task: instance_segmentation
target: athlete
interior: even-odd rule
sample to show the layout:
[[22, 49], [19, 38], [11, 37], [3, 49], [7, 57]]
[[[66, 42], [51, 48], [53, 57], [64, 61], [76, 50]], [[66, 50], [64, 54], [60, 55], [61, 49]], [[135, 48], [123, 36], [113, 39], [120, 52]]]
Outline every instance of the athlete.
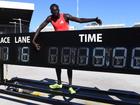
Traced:
[[[102, 22], [98, 17], [94, 18], [81, 18], [75, 17], [69, 14], [61, 13], [60, 14], [59, 6], [56, 4], [52, 4], [50, 7], [51, 15], [47, 17], [45, 21], [40, 25], [36, 32], [34, 36], [33, 41], [32, 41], [37, 50], [40, 50], [40, 46], [37, 42], [36, 44], [36, 39], [42, 29], [49, 23], [51, 23], [53, 26], [55, 31], [64, 31], [69, 30], [69, 21], [72, 21], [80, 23], [84, 23], [91, 22], [95, 21], [96, 22], [100, 25], [102, 24]], [[61, 79], [61, 68], [56, 68], [56, 70], [57, 80], [58, 80], [56, 84], [53, 84], [49, 86], [52, 89], [57, 89], [62, 88], [63, 84], [62, 86]], [[72, 88], [71, 84], [72, 86], [72, 69], [68, 69], [67, 71], [69, 83], [69, 91], [71, 94], [75, 94], [77, 92]]]

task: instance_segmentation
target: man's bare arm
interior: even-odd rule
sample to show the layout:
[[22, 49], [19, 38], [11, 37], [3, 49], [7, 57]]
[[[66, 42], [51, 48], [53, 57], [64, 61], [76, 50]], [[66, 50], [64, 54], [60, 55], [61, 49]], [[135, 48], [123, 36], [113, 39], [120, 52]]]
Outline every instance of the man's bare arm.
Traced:
[[34, 43], [32, 44], [36, 44], [36, 42], [35, 42], [37, 37], [40, 32], [50, 21], [50, 17], [48, 17], [39, 27], [36, 31], [32, 42]]
[[65, 14], [66, 18], [69, 20], [74, 21], [80, 23], [84, 23], [91, 22], [95, 21], [96, 22], [100, 25], [102, 24], [102, 22], [98, 17], [94, 18], [81, 18], [75, 17], [69, 14]]

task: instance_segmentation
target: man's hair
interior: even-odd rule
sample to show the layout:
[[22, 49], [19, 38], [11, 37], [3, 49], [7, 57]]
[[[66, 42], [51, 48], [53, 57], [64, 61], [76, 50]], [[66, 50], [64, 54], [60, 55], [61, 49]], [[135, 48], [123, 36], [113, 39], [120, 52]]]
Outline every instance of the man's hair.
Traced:
[[50, 7], [51, 10], [53, 7], [57, 7], [59, 10], [59, 6], [56, 4], [52, 4]]

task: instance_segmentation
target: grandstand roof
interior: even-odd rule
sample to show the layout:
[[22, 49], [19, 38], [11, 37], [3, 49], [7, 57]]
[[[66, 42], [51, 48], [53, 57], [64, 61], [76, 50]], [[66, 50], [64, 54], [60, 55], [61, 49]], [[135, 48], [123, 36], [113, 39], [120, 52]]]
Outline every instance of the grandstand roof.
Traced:
[[0, 1], [0, 24], [9, 24], [9, 22], [14, 21], [16, 21], [13, 19], [17, 19], [26, 20], [24, 24], [29, 24], [31, 20], [32, 14], [34, 10], [34, 4], [32, 3], [24, 3], [20, 2]]

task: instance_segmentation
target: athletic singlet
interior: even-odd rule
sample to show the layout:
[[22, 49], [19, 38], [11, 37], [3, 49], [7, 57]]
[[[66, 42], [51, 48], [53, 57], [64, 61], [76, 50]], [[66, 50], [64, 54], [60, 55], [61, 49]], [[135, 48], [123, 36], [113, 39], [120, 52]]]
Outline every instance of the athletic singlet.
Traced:
[[52, 19], [51, 23], [53, 26], [56, 32], [57, 31], [62, 31], [69, 30], [69, 26], [68, 22], [66, 22], [64, 18], [64, 14], [61, 13], [60, 16], [59, 20], [58, 18], [57, 21], [54, 22]]

